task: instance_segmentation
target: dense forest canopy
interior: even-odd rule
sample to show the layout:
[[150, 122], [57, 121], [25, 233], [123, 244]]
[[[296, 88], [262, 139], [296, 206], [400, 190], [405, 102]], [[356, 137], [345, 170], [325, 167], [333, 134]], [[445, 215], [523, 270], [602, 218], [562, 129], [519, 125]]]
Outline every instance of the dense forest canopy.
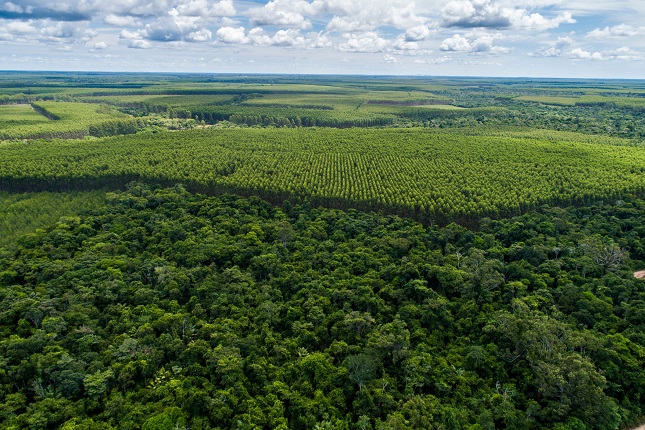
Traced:
[[284, 204], [281, 210], [257, 198], [207, 197], [186, 192], [183, 188], [155, 189], [132, 183], [126, 192], [108, 193], [109, 204], [80, 217], [64, 217], [54, 226], [24, 236], [13, 251], [5, 250], [0, 257], [2, 357], [0, 364], [1, 416], [5, 428], [174, 428], [175, 424], [197, 428], [270, 428], [613, 429], [642, 415], [645, 283], [634, 279], [629, 272], [644, 265], [645, 202], [637, 199], [566, 209], [549, 207], [504, 221], [486, 221], [478, 233], [456, 225], [428, 228], [401, 218]]

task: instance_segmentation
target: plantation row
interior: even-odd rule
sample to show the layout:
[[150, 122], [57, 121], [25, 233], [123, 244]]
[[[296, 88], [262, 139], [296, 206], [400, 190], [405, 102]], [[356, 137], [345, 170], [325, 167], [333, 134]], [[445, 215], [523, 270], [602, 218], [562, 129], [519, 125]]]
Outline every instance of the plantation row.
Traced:
[[134, 179], [164, 183], [181, 182], [194, 189], [209, 192], [233, 191], [244, 194], [258, 194], [273, 201], [309, 199], [313, 204], [364, 209], [378, 209], [427, 221], [467, 220], [473, 217], [510, 215], [544, 204], [587, 202], [605, 198], [614, 199], [645, 190], [645, 148], [603, 144], [607, 142], [621, 144], [623, 140], [580, 136], [593, 143], [575, 142], [576, 134], [544, 133], [480, 133], [475, 130], [445, 133], [439, 130], [303, 129], [207, 129], [178, 133], [144, 134], [110, 138], [81, 145], [71, 142], [12, 143], [0, 146], [0, 158], [7, 161], [0, 166], [0, 187], [14, 191], [29, 190], [83, 189], [119, 185]]

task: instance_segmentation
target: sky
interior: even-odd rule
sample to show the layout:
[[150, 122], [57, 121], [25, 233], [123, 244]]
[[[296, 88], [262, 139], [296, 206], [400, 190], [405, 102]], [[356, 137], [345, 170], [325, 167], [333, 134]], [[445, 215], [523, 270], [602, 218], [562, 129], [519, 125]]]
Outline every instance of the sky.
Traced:
[[252, 73], [398, 75], [597, 78], [645, 78], [645, 0], [355, 0], [10, 0], [0, 0], [0, 70]]

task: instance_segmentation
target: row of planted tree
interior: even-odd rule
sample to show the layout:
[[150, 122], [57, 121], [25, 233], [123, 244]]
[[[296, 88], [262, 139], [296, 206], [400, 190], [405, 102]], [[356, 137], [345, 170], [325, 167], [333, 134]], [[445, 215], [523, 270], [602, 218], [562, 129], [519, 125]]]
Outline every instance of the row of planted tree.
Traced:
[[335, 129], [205, 129], [178, 133], [140, 134], [78, 144], [64, 141], [0, 146], [0, 156], [7, 161], [0, 166], [0, 180], [4, 189], [23, 190], [85, 189], [123, 184], [134, 179], [163, 183], [181, 182], [196, 190], [214, 193], [228, 191], [249, 195], [258, 194], [277, 203], [287, 198], [335, 207], [357, 207], [411, 216], [426, 222], [460, 220], [485, 216], [497, 217], [520, 213], [543, 204], [582, 203], [640, 193], [644, 188], [645, 149], [626, 145], [624, 141], [601, 138], [588, 138], [589, 143], [576, 142], [576, 135], [552, 133], [486, 133], [470, 130], [462, 132], [416, 129], [405, 130]]

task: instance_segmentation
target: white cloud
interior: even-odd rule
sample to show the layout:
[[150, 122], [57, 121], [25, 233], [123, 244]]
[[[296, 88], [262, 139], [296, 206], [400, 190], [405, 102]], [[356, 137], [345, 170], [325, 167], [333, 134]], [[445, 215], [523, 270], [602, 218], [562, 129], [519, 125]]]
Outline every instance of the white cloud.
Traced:
[[414, 27], [408, 28], [405, 34], [406, 40], [411, 41], [420, 41], [424, 40], [433, 33], [426, 25], [420, 25]]
[[117, 26], [122, 27], [135, 27], [141, 25], [140, 21], [131, 16], [124, 16], [112, 14], [108, 14], [104, 19], [104, 22], [109, 25]]
[[151, 24], [147, 24], [145, 28], [141, 33], [144, 38], [149, 40], [161, 42], [171, 42], [180, 41], [182, 38], [182, 30], [174, 19], [168, 17], [159, 19]]
[[364, 33], [349, 33], [343, 34], [345, 41], [337, 46], [339, 50], [345, 52], [386, 52], [390, 46], [390, 42], [380, 36], [375, 32], [366, 32]]
[[153, 46], [150, 42], [146, 40], [139, 39], [137, 40], [132, 40], [128, 43], [128, 47], [130, 48], [137, 49], [151, 49]]
[[580, 48], [575, 48], [569, 52], [568, 56], [573, 59], [577, 59], [600, 60], [604, 60], [602, 53], [598, 52], [591, 52], [584, 50]]
[[393, 64], [398, 62], [396, 58], [393, 56], [389, 54], [385, 54], [383, 58], [383, 61], [386, 63]]
[[405, 35], [401, 35], [396, 39], [392, 43], [392, 49], [399, 51], [415, 51], [419, 49], [418, 43], [413, 41], [408, 41], [405, 37]]
[[546, 18], [539, 13], [530, 13], [525, 9], [513, 7], [504, 7], [489, 0], [452, 0], [442, 9], [443, 25], [447, 27], [453, 27], [472, 28], [476, 27], [499, 28], [512, 28], [524, 30], [544, 30], [557, 27], [564, 23], [575, 23], [575, 20], [570, 12], [564, 12], [553, 18]]
[[[304, 29], [308, 29], [312, 27], [311, 22], [303, 16], [303, 10], [308, 9], [309, 3], [301, 1], [285, 0], [272, 0], [262, 7], [253, 8], [248, 10], [247, 13], [251, 18], [251, 24], [262, 26], [271, 25]], [[314, 12], [311, 8], [308, 12]]]
[[38, 38], [39, 42], [56, 44], [65, 43], [85, 43], [93, 38], [97, 36], [97, 32], [87, 27], [87, 23], [82, 24], [70, 22], [54, 22], [44, 21], [42, 26], [39, 31]]
[[444, 40], [440, 46], [440, 50], [448, 52], [460, 52], [475, 53], [488, 52], [496, 54], [506, 54], [512, 51], [508, 48], [495, 45], [495, 41], [503, 37], [499, 34], [490, 34], [486, 33], [480, 34], [474, 33], [470, 33], [464, 36], [460, 34], [456, 34], [449, 38]]
[[577, 47], [575, 41], [569, 37], [559, 37], [555, 42], [551, 42], [539, 51], [527, 54], [530, 56], [537, 57], [566, 57], [577, 60], [583, 60], [606, 61], [610, 60], [619, 61], [635, 61], [645, 59], [645, 55], [643, 53], [624, 46], [616, 49], [611, 49], [602, 51], [598, 51], [587, 48]]
[[353, 17], [346, 17], [334, 16], [330, 22], [326, 25], [326, 30], [344, 33], [353, 32], [361, 32], [374, 30], [378, 26], [376, 23], [369, 21], [362, 21], [358, 20]]
[[641, 52], [635, 51], [628, 47], [622, 47], [615, 50], [610, 50], [602, 52], [595, 51], [593, 52], [578, 48], [571, 50], [568, 55], [570, 58], [575, 59], [599, 61], [636, 61], [645, 59], [645, 55]]
[[558, 57], [564, 54], [569, 48], [575, 44], [574, 40], [569, 37], [559, 37], [556, 41], [550, 43], [539, 51], [533, 53], [529, 53], [529, 56], [540, 57]]
[[102, 42], [97, 42], [93, 44], [91, 49], [94, 50], [103, 50], [107, 48], [108, 48], [109, 45], [107, 43], [100, 41]]
[[262, 28], [257, 27], [252, 29], [248, 33], [248, 40], [251, 44], [259, 46], [270, 46], [272, 43], [272, 37], [266, 34]]
[[298, 29], [287, 29], [279, 30], [272, 36], [268, 34], [261, 28], [257, 27], [250, 30], [247, 33], [244, 27], [222, 27], [217, 31], [216, 35], [219, 42], [227, 44], [246, 44], [258, 46], [272, 46], [291, 47], [305, 49], [310, 49], [326, 47], [332, 45], [326, 34], [322, 32], [316, 33], [310, 32], [303, 36]]
[[216, 37], [218, 41], [227, 44], [241, 44], [248, 43], [249, 41], [245, 34], [245, 27], [232, 28], [234, 27], [223, 27], [218, 29], [216, 33]]
[[645, 57], [644, 53], [637, 51], [633, 50], [628, 47], [622, 47], [608, 54], [611, 60], [624, 61], [634, 61], [643, 60]]
[[630, 25], [625, 24], [621, 24], [616, 26], [610, 27], [606, 27], [603, 29], [597, 28], [587, 33], [586, 37], [591, 38], [604, 39], [609, 38], [613, 38], [632, 37], [640, 35], [645, 35], [645, 27], [634, 27]]
[[119, 38], [124, 39], [140, 39], [141, 35], [140, 31], [132, 31], [125, 29], [123, 29], [120, 33]]
[[305, 46], [305, 38], [299, 34], [298, 30], [292, 29], [288, 29], [286, 30], [280, 30], [273, 36], [272, 41], [272, 45], [277, 46]]
[[237, 13], [232, 0], [221, 0], [221, 1], [209, 4], [208, 0], [191, 0], [175, 7], [174, 9], [179, 15], [199, 17], [216, 17], [233, 16]]
[[202, 29], [190, 33], [187, 35], [185, 39], [190, 42], [206, 42], [212, 39], [212, 33], [210, 30], [206, 29]]
[[335, 15], [327, 25], [327, 30], [344, 33], [351, 32], [365, 32], [375, 30], [382, 26], [389, 26], [405, 30], [426, 25], [429, 18], [417, 15], [415, 2], [401, 7], [399, 2], [390, 0], [356, 1], [351, 2], [340, 0], [322, 0], [313, 2], [323, 4], [318, 10]]
[[38, 31], [34, 26], [32, 21], [10, 21], [4, 23], [1, 27], [3, 27], [5, 31], [12, 34], [25, 35], [29, 34], [33, 34]]

